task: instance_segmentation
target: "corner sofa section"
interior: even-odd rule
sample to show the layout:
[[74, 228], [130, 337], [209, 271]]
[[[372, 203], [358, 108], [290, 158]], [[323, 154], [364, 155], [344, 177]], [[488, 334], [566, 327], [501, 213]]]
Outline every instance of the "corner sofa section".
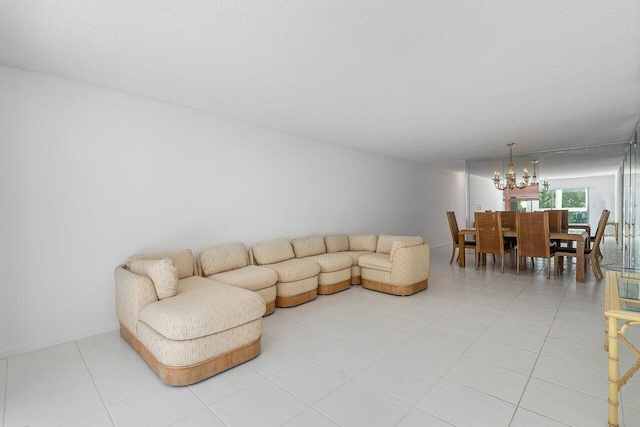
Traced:
[[427, 288], [430, 271], [430, 249], [428, 244], [424, 244], [420, 236], [396, 236], [380, 235], [378, 239], [375, 253], [364, 254], [359, 257], [358, 262], [361, 272], [363, 287], [369, 289], [401, 296], [411, 295]]
[[116, 314], [119, 321], [121, 334], [165, 383], [175, 386], [193, 384], [256, 357], [261, 352], [262, 317], [266, 309], [264, 298], [254, 292], [210, 280], [196, 275], [197, 269], [191, 250], [134, 256], [129, 258], [126, 265], [118, 266], [115, 270], [116, 300]]
[[358, 262], [360, 256], [366, 254], [375, 253], [377, 241], [377, 235], [371, 234], [369, 235], [341, 235], [325, 236], [325, 242], [326, 248], [328, 253], [339, 253], [348, 255], [351, 260], [351, 284], [356, 285], [361, 283], [361, 271]]

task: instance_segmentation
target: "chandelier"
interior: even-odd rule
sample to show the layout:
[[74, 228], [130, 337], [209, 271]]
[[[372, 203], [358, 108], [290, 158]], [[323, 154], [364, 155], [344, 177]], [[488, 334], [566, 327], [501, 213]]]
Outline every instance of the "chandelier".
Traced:
[[[536, 171], [536, 165], [538, 161], [537, 159], [532, 161], [534, 169], [533, 176], [529, 176], [527, 168], [524, 168], [523, 181], [518, 183], [517, 180], [516, 174], [513, 169], [512, 148], [517, 144], [513, 143], [506, 144], [509, 148], [509, 156], [508, 171], [506, 175], [504, 183], [501, 180], [499, 172], [495, 171], [493, 181], [496, 188], [501, 191], [506, 189], [513, 190], [514, 188], [523, 189], [529, 187], [539, 187]], [[544, 178], [541, 192], [546, 192], [549, 187], [548, 181]]]
[[[534, 169], [531, 181], [529, 185], [530, 186], [538, 186], [539, 188], [539, 185], [536, 173], [536, 164], [540, 161], [538, 160], [531, 160]], [[543, 179], [542, 187], [543, 188], [538, 191], [545, 194], [548, 190], [549, 188], [549, 183], [547, 179]], [[526, 168], [525, 170], [525, 175], [526, 173]]]

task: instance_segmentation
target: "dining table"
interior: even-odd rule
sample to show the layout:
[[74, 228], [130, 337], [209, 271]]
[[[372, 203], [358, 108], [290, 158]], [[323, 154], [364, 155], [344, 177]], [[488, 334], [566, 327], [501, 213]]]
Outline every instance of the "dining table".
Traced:
[[[570, 229], [560, 232], [550, 232], [549, 236], [551, 240], [563, 240], [571, 242], [576, 242], [576, 282], [585, 282], [585, 260], [584, 253], [585, 247], [589, 248], [589, 234], [585, 228], [570, 227]], [[458, 259], [460, 267], [465, 267], [465, 236], [475, 236], [476, 232], [475, 228], [459, 229], [459, 257]], [[505, 228], [503, 231], [503, 237], [517, 237], [516, 228]]]

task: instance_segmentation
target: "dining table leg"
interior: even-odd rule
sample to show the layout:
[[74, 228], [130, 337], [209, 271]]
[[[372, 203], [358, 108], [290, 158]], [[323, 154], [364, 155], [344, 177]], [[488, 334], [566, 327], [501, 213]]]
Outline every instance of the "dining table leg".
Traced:
[[464, 234], [459, 234], [459, 252], [458, 259], [460, 268], [461, 267], [465, 267], [465, 238]]

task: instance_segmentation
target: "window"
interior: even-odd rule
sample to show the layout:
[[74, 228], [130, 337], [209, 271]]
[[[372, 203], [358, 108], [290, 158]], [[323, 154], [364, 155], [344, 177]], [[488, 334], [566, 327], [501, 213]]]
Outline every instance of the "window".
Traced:
[[545, 193], [541, 193], [539, 197], [539, 209], [567, 209], [569, 212], [569, 224], [589, 224], [588, 211], [588, 189], [584, 188], [579, 189], [563, 189], [551, 190]]

